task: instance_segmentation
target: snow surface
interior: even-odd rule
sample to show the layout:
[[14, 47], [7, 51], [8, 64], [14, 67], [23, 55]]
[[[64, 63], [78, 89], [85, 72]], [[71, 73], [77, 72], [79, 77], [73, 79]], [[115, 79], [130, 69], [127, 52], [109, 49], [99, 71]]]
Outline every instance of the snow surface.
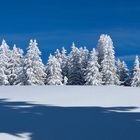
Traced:
[[0, 99], [5, 99], [9, 101], [24, 101], [29, 103], [47, 105], [65, 107], [81, 107], [81, 106], [85, 107], [89, 106], [108, 107], [115, 107], [122, 106], [120, 107], [131, 106], [140, 107], [140, 88], [125, 87], [113, 86], [25, 86], [6, 86], [8, 87], [3, 86], [1, 87], [0, 88]]
[[[40, 140], [47, 140], [47, 136], [51, 140], [55, 139], [53, 134], [56, 134], [56, 138], [64, 140], [67, 136], [74, 140], [79, 139], [85, 140], [84, 136], [91, 134], [90, 138], [94, 138], [99, 137], [98, 140], [102, 140], [102, 137], [106, 136], [105, 140], [108, 140], [108, 136], [115, 140], [119, 139], [120, 140], [128, 139], [133, 135], [137, 136], [135, 140], [140, 139], [137, 124], [140, 121], [139, 114], [133, 114], [135, 121], [131, 121], [131, 114], [125, 114], [128, 112], [131, 113], [136, 113], [140, 112], [140, 88], [109, 86], [47, 86], [0, 86], [0, 108], [1, 112], [0, 119], [0, 136], [0, 140], [33, 140], [37, 138], [35, 137], [40, 137]], [[105, 108], [109, 108], [108, 110], [114, 112], [126, 112], [123, 117], [120, 113], [121, 121], [119, 117], [117, 123], [115, 118], [116, 114], [111, 113], [107, 116], [111, 116], [111, 120], [115, 120], [112, 123], [108, 117], [104, 117], [104, 112], [108, 112], [107, 109]], [[34, 109], [34, 105], [41, 105], [50, 107], [54, 107], [54, 109], [41, 107], [35, 108]], [[77, 107], [95, 107], [92, 109], [77, 109]], [[116, 130], [120, 134], [121, 134], [124, 129], [125, 135], [115, 135]], [[72, 110], [74, 114], [68, 114], [71, 113], [71, 109], [67, 109], [66, 107], [76, 108]], [[91, 129], [97, 132], [97, 136], [93, 133]], [[58, 112], [57, 107], [65, 107], [59, 110]], [[73, 125], [78, 122], [78, 128]], [[110, 135], [109, 131], [112, 131], [112, 127], [114, 132]], [[84, 124], [80, 124], [84, 118], [88, 118], [82, 122]], [[29, 110], [31, 114], [36, 113], [30, 117]], [[81, 121], [78, 118], [78, 116], [82, 117]], [[72, 134], [68, 136], [68, 135], [69, 130]], [[16, 126], [12, 126], [12, 122], [12, 120], [15, 125]], [[99, 118], [95, 115], [99, 115], [100, 120], [97, 119]], [[97, 121], [99, 126], [96, 126], [96, 122]], [[103, 136], [98, 134], [102, 132]], [[92, 120], [95, 125], [90, 125], [92, 124]], [[79, 112], [75, 113], [75, 109]], [[84, 112], [88, 114], [84, 116]], [[12, 116], [6, 116], [4, 116], [8, 114]], [[102, 116], [100, 111], [103, 111]], [[79, 115], [82, 113], [83, 117]], [[82, 130], [83, 135], [80, 134]], [[102, 126], [99, 122], [103, 123]], [[74, 118], [73, 115], [77, 115]], [[11, 117], [11, 121], [8, 119]], [[87, 132], [85, 130], [87, 126]], [[102, 127], [99, 130], [98, 127]], [[30, 120], [31, 122], [32, 125], [30, 125]], [[123, 109], [125, 107], [128, 109]], [[16, 116], [18, 117], [16, 121]], [[125, 117], [128, 115], [128, 118]], [[62, 126], [59, 124], [62, 123]], [[50, 113], [50, 109], [52, 110]], [[62, 115], [60, 118], [60, 114]], [[44, 119], [46, 120], [44, 123]], [[71, 115], [72, 117], [68, 116]]]
[[28, 133], [21, 134], [17, 134], [17, 136], [15, 136], [8, 134], [4, 133], [0, 133], [0, 140], [31, 140]]

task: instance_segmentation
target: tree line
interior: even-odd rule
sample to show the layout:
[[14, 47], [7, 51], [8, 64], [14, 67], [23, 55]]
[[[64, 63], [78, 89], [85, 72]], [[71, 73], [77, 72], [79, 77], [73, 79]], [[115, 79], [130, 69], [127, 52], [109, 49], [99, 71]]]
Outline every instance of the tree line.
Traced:
[[21, 48], [17, 48], [15, 44], [11, 50], [4, 39], [0, 47], [0, 85], [92, 85], [96, 86], [103, 85], [120, 85], [125, 86], [140, 87], [140, 67], [139, 60], [138, 56], [136, 56], [132, 70], [129, 71], [125, 62], [115, 58], [115, 53], [114, 49], [113, 42], [110, 36], [105, 34], [102, 34], [99, 39], [96, 47], [90, 52], [86, 47], [82, 47], [78, 48], [73, 42], [72, 44], [70, 53], [68, 53], [63, 46], [61, 51], [57, 49], [54, 55], [50, 54], [47, 64], [43, 64], [41, 57], [41, 53], [38, 47], [38, 44], [36, 40], [30, 40], [29, 46], [25, 55]]

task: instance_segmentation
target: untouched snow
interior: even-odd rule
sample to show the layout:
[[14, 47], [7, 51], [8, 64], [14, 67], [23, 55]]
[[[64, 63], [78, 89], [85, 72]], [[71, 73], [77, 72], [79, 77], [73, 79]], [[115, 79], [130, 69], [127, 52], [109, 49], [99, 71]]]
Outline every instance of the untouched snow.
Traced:
[[68, 107], [79, 107], [83, 106], [84, 107], [89, 106], [110, 107], [115, 107], [122, 106], [120, 107], [131, 106], [140, 107], [140, 88], [125, 87], [109, 86], [95, 86], [97, 87], [91, 86], [41, 86], [29, 86], [23, 87], [19, 86], [13, 87], [8, 87], [2, 86], [4, 87], [0, 87], [0, 99], [6, 99], [9, 101], [24, 101], [29, 103], [47, 105], [55, 106]]
[[[139, 140], [140, 138], [139, 132], [140, 126], [139, 124], [140, 120], [140, 88], [123, 87], [111, 86], [96, 86], [98, 87], [90, 86], [25, 86], [27, 87], [17, 86], [13, 87], [7, 86], [1, 86], [0, 89], [0, 140], [55, 140], [53, 139], [64, 140], [68, 139], [75, 140], [84, 140], [88, 139], [101, 140], [126, 140]], [[71, 108], [65, 108], [67, 107], [73, 107]]]
[[0, 133], [0, 140], [32, 140], [29, 138], [29, 134], [27, 133], [21, 134], [17, 134], [17, 136], [15, 136], [8, 134], [4, 133]]

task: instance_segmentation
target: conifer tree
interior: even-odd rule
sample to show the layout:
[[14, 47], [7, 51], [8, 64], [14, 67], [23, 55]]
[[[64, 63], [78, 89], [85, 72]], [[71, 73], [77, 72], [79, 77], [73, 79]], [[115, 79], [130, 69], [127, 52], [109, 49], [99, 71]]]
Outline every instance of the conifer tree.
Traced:
[[28, 49], [24, 62], [24, 71], [23, 69], [24, 73], [23, 80], [23, 85], [44, 85], [45, 75], [46, 77], [45, 71], [45, 67], [40, 56], [41, 54], [41, 53], [37, 45], [38, 45], [36, 41], [37, 40], [30, 40], [29, 48]]
[[64, 75], [63, 85], [67, 85], [68, 81], [68, 78], [65, 76]]
[[103, 84], [102, 83], [102, 77], [100, 72], [99, 71], [100, 65], [98, 64], [98, 60], [97, 53], [95, 49], [93, 49], [92, 53], [91, 51], [90, 57], [88, 62], [87, 67], [85, 71], [85, 77], [86, 85], [95, 85], [95, 86]]
[[136, 56], [133, 68], [132, 73], [131, 77], [132, 75], [131, 80], [131, 86], [134, 87], [140, 87], [140, 64], [138, 56]]
[[82, 64], [80, 58], [81, 60], [80, 55], [80, 50], [76, 47], [74, 43], [72, 45], [72, 50], [69, 55], [68, 66], [68, 84], [71, 85], [81, 85], [83, 84], [83, 80], [81, 68], [82, 68]]
[[8, 85], [9, 84], [7, 76], [5, 73], [5, 67], [4, 67], [2, 62], [0, 58], [0, 85]]
[[100, 37], [100, 38], [98, 42], [97, 49], [98, 51], [99, 63], [101, 66], [100, 70], [102, 74], [102, 80], [104, 85], [119, 85], [120, 83], [119, 84], [119, 79], [117, 73], [116, 74], [115, 58], [114, 53], [115, 55], [113, 43], [111, 38], [110, 37], [110, 36], [103, 34]]
[[21, 76], [23, 73], [23, 50], [19, 48], [16, 47], [16, 45], [14, 45], [13, 50], [12, 49], [11, 54], [9, 62], [9, 66], [8, 70], [10, 71], [8, 76], [8, 80], [10, 85], [17, 85], [21, 83], [22, 82], [21, 80]]
[[121, 85], [128, 86], [129, 84], [129, 71], [125, 62], [123, 61], [121, 62], [118, 58], [117, 65], [117, 73], [119, 77], [120, 83]]
[[69, 75], [68, 74], [68, 56], [65, 54], [67, 54], [67, 50], [63, 47], [61, 53], [62, 64], [61, 65], [63, 77], [67, 76], [66, 77]]
[[60, 64], [61, 66], [62, 62], [62, 56], [59, 50], [60, 49], [56, 49], [55, 56], [56, 59], [58, 59], [58, 61]]
[[5, 40], [3, 40], [1, 45], [0, 48], [0, 84], [3, 85], [9, 85], [8, 76], [10, 72], [8, 68], [9, 68], [9, 63], [11, 52], [8, 45], [7, 44]]
[[45, 83], [47, 84], [45, 85], [62, 85], [63, 80], [62, 71], [60, 63], [56, 57], [51, 55], [49, 57], [48, 63], [46, 69], [46, 74], [47, 74]]
[[81, 70], [81, 74], [82, 80], [81, 78], [82, 84], [83, 86], [86, 82], [84, 77], [85, 75], [85, 71], [87, 67], [87, 65], [89, 58], [89, 52], [87, 48], [85, 46], [84, 48], [82, 47], [78, 50], [80, 50], [80, 56]]

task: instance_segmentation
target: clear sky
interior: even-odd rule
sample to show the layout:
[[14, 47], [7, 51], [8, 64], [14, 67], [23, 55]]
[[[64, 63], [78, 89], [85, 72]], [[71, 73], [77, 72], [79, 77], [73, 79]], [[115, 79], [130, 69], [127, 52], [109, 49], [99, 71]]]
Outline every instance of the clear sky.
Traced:
[[42, 56], [43, 60], [47, 59], [49, 53], [54, 51], [56, 48], [60, 48], [63, 46], [69, 50], [70, 46], [73, 40], [78, 46], [86, 46], [90, 49], [96, 47], [97, 41], [101, 33], [105, 33], [110, 35], [113, 39], [117, 57], [118, 56], [129, 62], [133, 60], [136, 54], [140, 55], [140, 0], [5, 0], [1, 1], [0, 14], [0, 39], [5, 38], [7, 42], [11, 45], [16, 43], [18, 47], [25, 49], [28, 45], [29, 40], [32, 38], [36, 38], [39, 44], [40, 49], [42, 52]]

